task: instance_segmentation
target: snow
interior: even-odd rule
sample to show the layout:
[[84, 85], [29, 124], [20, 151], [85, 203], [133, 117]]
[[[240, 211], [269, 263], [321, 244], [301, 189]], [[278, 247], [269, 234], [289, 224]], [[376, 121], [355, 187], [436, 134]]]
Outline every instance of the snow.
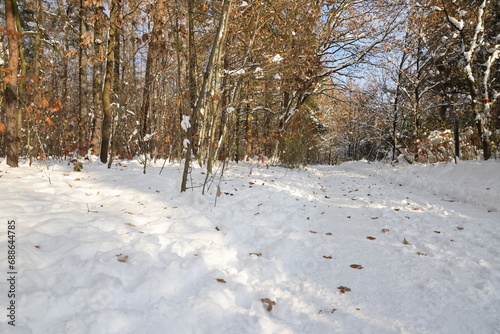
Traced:
[[448, 17], [450, 21], [454, 26], [457, 30], [463, 30], [464, 26], [464, 22], [461, 18], [461, 20], [458, 20], [453, 17], [450, 16]]
[[184, 131], [186, 131], [190, 128], [191, 128], [190, 120], [190, 116], [188, 115], [182, 115], [182, 117], [181, 126]]
[[272, 62], [279, 63], [283, 60], [282, 56], [280, 54], [276, 54], [272, 59]]
[[[220, 184], [220, 196], [216, 198], [217, 182], [202, 196], [199, 187], [179, 194], [182, 165], [168, 163], [160, 176], [161, 163], [147, 168], [147, 174], [142, 174], [143, 168], [138, 161], [118, 161], [108, 170], [104, 164], [84, 162], [82, 172], [74, 172], [71, 163], [49, 161], [49, 170], [42, 161], [30, 167], [25, 163], [15, 170], [0, 162], [0, 211], [5, 222], [0, 232], [0, 266], [4, 274], [0, 286], [0, 333], [151, 333], [496, 333], [500, 322], [500, 224], [500, 163], [495, 161], [428, 165], [390, 166], [379, 163], [358, 162], [291, 170], [254, 163], [231, 164]], [[7, 324], [7, 223], [16, 221], [16, 329]], [[193, 167], [190, 178], [196, 188], [206, 177], [204, 169]]]

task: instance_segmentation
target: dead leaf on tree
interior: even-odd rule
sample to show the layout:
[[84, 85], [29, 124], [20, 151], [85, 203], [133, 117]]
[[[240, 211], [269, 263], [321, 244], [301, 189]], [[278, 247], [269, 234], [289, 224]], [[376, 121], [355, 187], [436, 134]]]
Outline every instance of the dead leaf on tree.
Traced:
[[261, 301], [264, 305], [265, 306], [267, 305], [266, 309], [268, 312], [272, 311], [273, 305], [276, 305], [276, 302], [271, 300], [268, 298], [262, 298]]
[[357, 264], [353, 264], [349, 266], [352, 268], [357, 269], [363, 269], [363, 267], [361, 265]]

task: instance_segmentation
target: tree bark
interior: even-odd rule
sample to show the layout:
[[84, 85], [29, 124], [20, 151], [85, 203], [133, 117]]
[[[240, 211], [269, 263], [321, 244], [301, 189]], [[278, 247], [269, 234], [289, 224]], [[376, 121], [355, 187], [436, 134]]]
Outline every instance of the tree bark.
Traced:
[[112, 117], [111, 106], [111, 96], [113, 88], [113, 83], [115, 60], [115, 51], [116, 35], [118, 30], [121, 25], [121, 20], [120, 16], [122, 3], [118, 0], [113, 0], [111, 4], [110, 15], [110, 26], [108, 40], [108, 51], [104, 84], [102, 96], [103, 115], [102, 134], [100, 157], [101, 162], [106, 163], [108, 160], [108, 149], [110, 144], [111, 134], [111, 121]]
[[[214, 74], [214, 64], [218, 54], [223, 52], [225, 32], [228, 28], [228, 18], [231, 8], [232, 0], [224, 0], [222, 6], [221, 15], [207, 65], [204, 71], [202, 84], [199, 92], [194, 99], [194, 95], [192, 90], [195, 84], [191, 73], [194, 69], [195, 64], [191, 63], [191, 55], [190, 53], [189, 69], [191, 101], [192, 105], [194, 100], [194, 108], [192, 108], [191, 125], [188, 129], [187, 137], [188, 136], [189, 143], [186, 150], [186, 156], [182, 180], [181, 187], [181, 192], [185, 192], [187, 189], [187, 181], [189, 168], [191, 159], [191, 155], [193, 150], [195, 129], [198, 114], [206, 102], [205, 99]], [[189, 7], [190, 25], [189, 30], [190, 48], [190, 52], [194, 52], [194, 31], [192, 26], [193, 4], [193, 0], [189, 0]]]
[[88, 110], [87, 100], [88, 82], [87, 76], [88, 60], [86, 50], [87, 47], [83, 38], [86, 35], [87, 29], [85, 20], [86, 16], [86, 8], [84, 5], [84, 0], [80, 0], [80, 13], [79, 18], [80, 22], [80, 35], [81, 41], [79, 51], [79, 87], [80, 85], [79, 94], [79, 120], [78, 124], [79, 150], [79, 155], [85, 155], [85, 150], [87, 142], [86, 137]]
[[94, 113], [93, 122], [91, 142], [92, 148], [92, 154], [96, 156], [100, 156], [102, 137], [103, 114], [102, 111], [102, 64], [104, 60], [103, 48], [104, 48], [102, 27], [103, 25], [103, 20], [104, 16], [102, 2], [95, 4], [94, 11], [94, 42], [93, 77], [93, 85], [92, 89]]
[[7, 31], [9, 55], [8, 68], [8, 74], [6, 78], [4, 111], [6, 115], [6, 131], [5, 136], [7, 159], [7, 164], [12, 167], [18, 167], [19, 162], [20, 140], [20, 135], [18, 131], [18, 112], [17, 108], [18, 98], [17, 92], [18, 86], [19, 54], [19, 48], [20, 34], [16, 31], [15, 12], [14, 6], [16, 5], [14, 0], [5, 0], [6, 31]]

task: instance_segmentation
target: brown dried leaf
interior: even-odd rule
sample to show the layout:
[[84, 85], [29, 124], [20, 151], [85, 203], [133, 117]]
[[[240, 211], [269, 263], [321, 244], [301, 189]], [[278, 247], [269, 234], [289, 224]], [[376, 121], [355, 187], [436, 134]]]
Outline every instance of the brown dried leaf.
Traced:
[[220, 231], [220, 230], [217, 225], [215, 228], [216, 231]]
[[330, 311], [326, 311], [322, 309], [318, 311], [318, 314], [322, 314], [328, 312], [333, 314], [337, 309], [334, 308]]
[[389, 229], [383, 228], [381, 231], [384, 233], [386, 233], [390, 231]]
[[323, 258], [328, 259], [332, 259], [332, 256], [328, 255], [330, 256], [325, 256], [327, 255], [323, 256]]
[[136, 227], [137, 226], [131, 223], [127, 223], [125, 224], [132, 227]]
[[38, 249], [41, 247], [38, 245], [33, 246]]
[[465, 228], [461, 227], [457, 227], [458, 230], [463, 230]]
[[370, 219], [375, 220], [379, 219], [379, 217], [373, 217]]
[[334, 235], [330, 232], [326, 232], [328, 233], [325, 233], [325, 235], [330, 236]]
[[339, 289], [341, 293], [349, 292], [352, 290], [348, 287], [344, 286], [339, 286], [338, 289]]
[[418, 253], [417, 251], [417, 254], [423, 256], [427, 256], [427, 254], [419, 251]]
[[407, 245], [411, 244], [404, 238], [403, 244]]
[[442, 232], [435, 230], [434, 229], [434, 233], [439, 234]]
[[317, 234], [318, 232], [317, 231], [309, 230], [309, 232], [313, 234]]
[[394, 211], [400, 211], [400, 209], [398, 208], [394, 208]]
[[377, 238], [370, 236], [368, 236], [367, 239], [371, 240], [375, 240]]
[[249, 253], [250, 257], [252, 255], [254, 255], [258, 257], [262, 256], [262, 253]]
[[224, 279], [218, 278], [215, 280], [220, 283], [227, 283]]
[[123, 263], [127, 261], [128, 260], [128, 256], [122, 254], [118, 254], [115, 256], [119, 257], [117, 259], [118, 261]]
[[357, 264], [353, 264], [349, 266], [352, 268], [357, 269], [363, 269], [363, 267], [361, 265]]
[[264, 307], [267, 303], [267, 308], [265, 309], [269, 312], [272, 311], [273, 305], [276, 305], [276, 302], [267, 298], [262, 298], [261, 301], [264, 305]]

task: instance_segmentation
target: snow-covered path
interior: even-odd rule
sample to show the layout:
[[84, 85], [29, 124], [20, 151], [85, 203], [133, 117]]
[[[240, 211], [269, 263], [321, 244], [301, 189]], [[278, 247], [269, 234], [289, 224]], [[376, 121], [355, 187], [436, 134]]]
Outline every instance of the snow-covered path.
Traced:
[[[380, 164], [351, 163], [333, 167], [315, 166], [302, 171], [245, 164], [231, 166], [220, 185], [221, 194], [214, 207], [216, 184], [202, 197], [200, 188], [179, 195], [181, 166], [170, 165], [158, 176], [160, 167], [150, 167], [146, 176], [141, 173], [141, 166], [134, 162], [120, 162], [110, 170], [99, 164], [84, 164], [83, 172], [75, 172], [65, 163], [53, 164], [48, 171], [42, 166], [11, 169], [0, 163], [0, 212], [5, 223], [0, 231], [0, 267], [5, 277], [0, 286], [0, 332], [5, 333], [297, 333], [500, 333], [500, 162], [394, 168]], [[10, 219], [16, 221], [16, 329], [8, 325], [7, 306], [11, 299], [7, 298], [7, 223]], [[195, 186], [205, 178], [201, 169], [193, 169], [192, 176]]]

